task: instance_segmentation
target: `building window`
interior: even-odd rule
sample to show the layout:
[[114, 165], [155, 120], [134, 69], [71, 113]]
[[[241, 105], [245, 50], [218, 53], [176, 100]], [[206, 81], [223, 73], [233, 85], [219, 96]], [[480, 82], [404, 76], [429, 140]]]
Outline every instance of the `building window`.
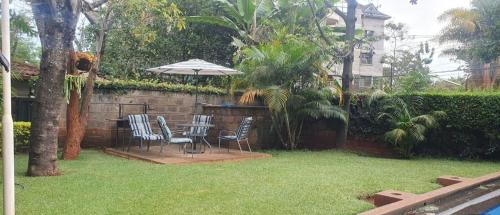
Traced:
[[368, 37], [373, 37], [375, 34], [375, 32], [371, 30], [365, 30], [365, 36]]
[[369, 52], [362, 52], [360, 57], [361, 59], [361, 63], [364, 64], [372, 64], [373, 62], [373, 52], [371, 51], [367, 51]]
[[373, 77], [371, 76], [359, 76], [358, 82], [359, 84], [359, 88], [362, 89], [371, 87], [373, 83], [372, 84]]

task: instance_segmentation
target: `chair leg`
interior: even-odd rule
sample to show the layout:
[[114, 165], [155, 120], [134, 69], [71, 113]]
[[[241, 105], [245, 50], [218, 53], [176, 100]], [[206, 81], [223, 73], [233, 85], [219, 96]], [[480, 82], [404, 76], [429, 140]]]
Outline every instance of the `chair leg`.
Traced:
[[140, 142], [140, 150], [143, 150], [143, 140], [141, 137]]
[[249, 151], [252, 152], [251, 147], [250, 147], [248, 139], [246, 139], [246, 141]]
[[221, 150], [221, 146], [220, 148], [221, 144], [221, 138], [218, 138], [218, 145], [219, 153]]
[[127, 152], [131, 151], [130, 150], [130, 146], [134, 139], [132, 136], [129, 140], [127, 147]]
[[162, 153], [163, 149], [163, 140], [160, 140], [160, 155]]
[[239, 145], [240, 152], [242, 152], [241, 143], [240, 145], [240, 140], [237, 139], [238, 147]]
[[149, 152], [151, 140], [148, 140], [147, 143], [147, 152]]
[[194, 152], [195, 154], [194, 149], [194, 143], [195, 145], [194, 141], [192, 144], [191, 142], [191, 153], [193, 159], [194, 157]]
[[210, 143], [204, 138], [206, 137], [202, 137], [202, 139], [208, 146], [211, 154], [212, 151], [212, 147]]

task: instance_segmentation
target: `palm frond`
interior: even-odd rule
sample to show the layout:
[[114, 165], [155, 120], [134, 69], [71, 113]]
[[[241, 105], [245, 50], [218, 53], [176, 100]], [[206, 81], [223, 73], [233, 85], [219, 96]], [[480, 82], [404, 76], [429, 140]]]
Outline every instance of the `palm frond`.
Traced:
[[432, 115], [436, 118], [438, 119], [442, 119], [447, 117], [447, 116], [446, 112], [442, 111], [434, 111], [430, 114]]
[[431, 115], [421, 115], [416, 117], [415, 117], [411, 119], [411, 122], [421, 124], [425, 126], [430, 128], [435, 126], [436, 122], [436, 119]]
[[202, 16], [188, 16], [187, 18], [186, 16], [186, 21], [192, 23], [203, 24], [214, 25], [234, 30], [235, 31], [240, 31], [240, 29], [238, 25], [234, 22], [226, 17], [203, 16]]
[[344, 96], [343, 92], [342, 87], [338, 80], [336, 80], [336, 79], [332, 81], [332, 87], [330, 89], [334, 96], [335, 95], [339, 100], [339, 106], [342, 106], [344, 103]]
[[388, 96], [388, 94], [382, 90], [376, 89], [378, 90], [376, 90], [372, 93], [368, 99], [368, 104], [369, 106], [376, 101], [377, 101], [383, 98]]
[[280, 88], [276, 86], [272, 86], [264, 90], [264, 95], [263, 93], [264, 100], [270, 110], [275, 112], [279, 112], [285, 108], [288, 100], [289, 94], [287, 91]]
[[249, 88], [248, 88], [240, 98], [239, 102], [242, 104], [250, 104], [255, 102], [256, 98], [264, 95], [265, 91], [261, 89]]
[[395, 145], [399, 145], [406, 137], [407, 136], [407, 132], [406, 131], [402, 129], [397, 128], [387, 132], [386, 132], [384, 136], [386, 141], [387, 141], [394, 144]]
[[407, 129], [409, 134], [416, 140], [416, 143], [421, 142], [425, 140], [425, 132], [427, 128], [424, 125], [420, 124], [414, 124], [408, 129]]

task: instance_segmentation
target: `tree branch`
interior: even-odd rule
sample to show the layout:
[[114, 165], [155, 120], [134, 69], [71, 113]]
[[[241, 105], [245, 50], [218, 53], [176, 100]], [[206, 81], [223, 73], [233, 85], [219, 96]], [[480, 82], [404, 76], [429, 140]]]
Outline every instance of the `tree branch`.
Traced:
[[85, 5], [88, 5], [92, 10], [97, 8], [108, 2], [108, 0], [98, 0], [91, 2], [86, 1], [88, 0], [84, 0]]
[[334, 8], [334, 12], [344, 20], [345, 23], [347, 19], [347, 18], [346, 14], [339, 9], [338, 7], [334, 7], [333, 10]]
[[315, 9], [313, 5], [310, 0], [307, 0], [307, 2], [313, 15], [315, 24], [320, 34], [320, 37], [329, 45], [331, 45], [331, 41], [327, 38], [322, 29], [318, 19], [317, 18]]

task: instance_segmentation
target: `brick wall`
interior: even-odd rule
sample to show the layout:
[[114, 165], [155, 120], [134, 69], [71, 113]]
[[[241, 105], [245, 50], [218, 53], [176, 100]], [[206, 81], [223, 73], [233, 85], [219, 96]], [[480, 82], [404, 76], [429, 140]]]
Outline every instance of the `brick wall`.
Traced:
[[[243, 118], [251, 115], [254, 119], [249, 135], [249, 142], [252, 149], [264, 149], [273, 147], [280, 142], [278, 141], [271, 131], [271, 119], [269, 113], [265, 107], [257, 106], [238, 106], [226, 107], [218, 105], [209, 105], [203, 107], [203, 114], [212, 115], [214, 116], [213, 124], [216, 126], [210, 131], [208, 140], [214, 145], [218, 144], [217, 136], [221, 130], [229, 130], [233, 131], [237, 129]], [[232, 143], [230, 148], [238, 148], [237, 144]], [[245, 142], [244, 151], [247, 148]]]
[[[144, 91], [138, 90], [121, 93], [99, 90], [93, 95], [86, 135], [81, 147], [110, 147], [116, 140], [116, 121], [112, 120], [119, 118], [119, 104], [146, 104], [150, 107], [147, 111], [154, 131], [160, 133], [155, 118], [160, 115], [165, 117], [169, 127], [173, 129], [180, 123], [190, 123], [192, 119], [195, 99], [194, 95], [182, 93], [171, 93], [156, 91]], [[239, 125], [242, 119], [247, 116], [254, 116], [254, 121], [249, 136], [249, 141], [252, 149], [260, 149], [279, 148], [281, 144], [271, 127], [271, 118], [267, 109], [261, 106], [225, 106], [219, 104], [228, 103], [234, 103], [235, 99], [228, 96], [206, 95], [199, 95], [199, 102], [213, 105], [200, 105], [196, 112], [214, 116], [214, 127], [210, 131], [208, 141], [217, 147], [217, 137], [220, 130], [235, 130]], [[327, 120], [312, 120], [304, 123], [302, 138], [302, 148], [313, 149], [330, 149], [335, 148], [335, 125]], [[377, 143], [374, 138], [368, 139], [354, 137], [349, 137], [348, 149], [381, 156], [387, 156], [393, 153], [388, 146]], [[139, 114], [143, 112], [143, 106], [126, 106], [121, 114], [125, 117], [129, 114]], [[65, 115], [66, 113], [64, 109], [61, 115], [61, 125], [59, 141], [63, 143], [66, 134], [65, 130], [66, 124]], [[130, 131], [123, 129], [118, 135], [118, 143], [127, 143]], [[237, 148], [234, 142], [230, 148]]]
[[[147, 112], [150, 117], [151, 124], [155, 132], [159, 132], [156, 120], [157, 115], [164, 116], [170, 128], [175, 128], [175, 124], [191, 122], [194, 109], [195, 97], [194, 95], [183, 93], [175, 93], [155, 91], [146, 91], [138, 90], [123, 92], [119, 93], [105, 90], [97, 90], [92, 99], [86, 135], [82, 144], [83, 147], [102, 147], [109, 146], [116, 140], [116, 121], [112, 120], [119, 118], [119, 104], [147, 104], [149, 108]], [[225, 102], [231, 102], [232, 98], [227, 96], [209, 95], [198, 95], [198, 101], [202, 103], [217, 104], [221, 104]], [[123, 109], [123, 116], [143, 113], [144, 106], [125, 106]], [[66, 133], [66, 116], [65, 109], [61, 115], [61, 125], [59, 142], [63, 143]], [[129, 131], [122, 131], [126, 133], [119, 133], [118, 138], [121, 143], [123, 137], [128, 137]]]

